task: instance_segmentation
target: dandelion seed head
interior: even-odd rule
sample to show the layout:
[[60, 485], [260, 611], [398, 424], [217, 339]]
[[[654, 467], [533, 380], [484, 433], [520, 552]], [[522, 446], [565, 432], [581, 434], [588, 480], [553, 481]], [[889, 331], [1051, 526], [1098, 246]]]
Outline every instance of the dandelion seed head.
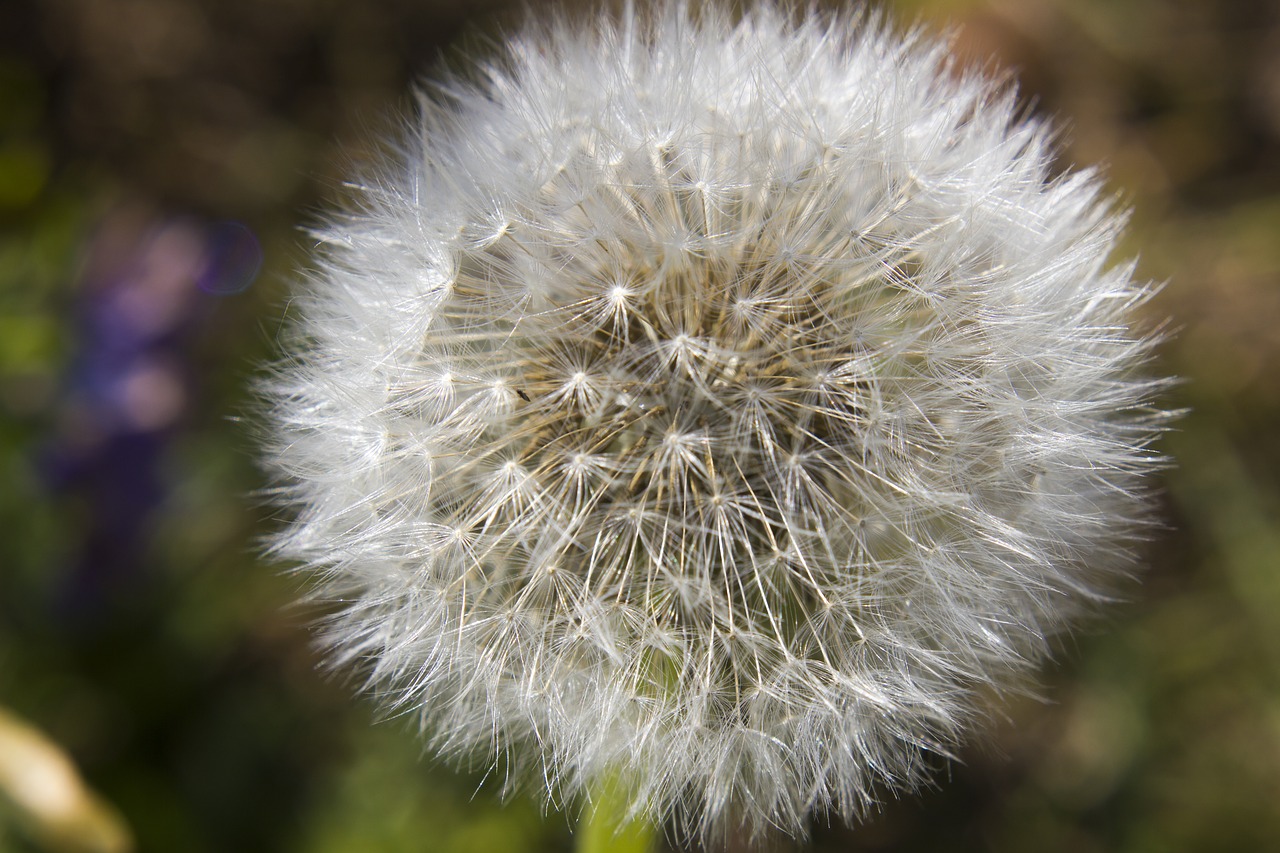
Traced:
[[1051, 134], [984, 77], [954, 67], [943, 44], [866, 19], [793, 15], [758, 6], [735, 18], [713, 6], [696, 13], [676, 0], [579, 25], [531, 26], [469, 83], [454, 80], [423, 101], [421, 121], [402, 157], [359, 186], [355, 209], [324, 231], [318, 272], [306, 285], [295, 353], [268, 384], [274, 436], [269, 457], [297, 518], [275, 541], [276, 551], [316, 578], [316, 596], [341, 603], [327, 627], [335, 661], [360, 663], [391, 707], [414, 711], [446, 754], [504, 756], [563, 795], [621, 777], [633, 795], [633, 811], [708, 837], [734, 826], [802, 833], [814, 811], [857, 819], [883, 790], [918, 786], [933, 755], [948, 755], [978, 711], [975, 691], [1010, 688], [1048, 653], [1051, 641], [1133, 566], [1160, 417], [1149, 402], [1161, 384], [1138, 375], [1153, 342], [1131, 328], [1150, 288], [1110, 261], [1122, 224], [1092, 173], [1054, 171]]

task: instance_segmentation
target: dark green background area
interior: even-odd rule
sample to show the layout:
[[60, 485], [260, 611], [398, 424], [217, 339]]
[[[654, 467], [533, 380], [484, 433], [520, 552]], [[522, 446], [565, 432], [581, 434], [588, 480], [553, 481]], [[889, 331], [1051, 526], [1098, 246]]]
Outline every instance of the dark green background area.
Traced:
[[[492, 44], [511, 12], [495, 0], [467, 5], [428, 0], [40, 0], [0, 10], [0, 706], [56, 741], [146, 851], [371, 851], [567, 851], [572, 817], [518, 797], [502, 803], [492, 780], [435, 761], [406, 721], [384, 719], [344, 678], [321, 670], [294, 579], [258, 556], [261, 537], [277, 523], [254, 463], [251, 381], [274, 351], [289, 282], [307, 260], [305, 225], [341, 195], [341, 182], [411, 110], [410, 82]], [[1125, 252], [1139, 255], [1142, 276], [1168, 284], [1145, 311], [1151, 327], [1170, 320], [1160, 370], [1185, 378], [1168, 403], [1192, 411], [1161, 444], [1179, 463], [1162, 478], [1158, 514], [1164, 526], [1147, 548], [1148, 570], [1102, 621], [1063, 641], [1059, 662], [1042, 672], [1037, 698], [1009, 698], [930, 792], [893, 801], [862, 827], [815, 826], [810, 849], [922, 851], [1253, 851], [1280, 848], [1280, 77], [1280, 3], [1251, 0], [942, 0], [889, 4], [894, 15], [936, 29], [957, 24], [956, 49], [971, 60], [1014, 73], [1030, 110], [1061, 122], [1064, 164], [1107, 164], [1111, 184], [1135, 213]], [[176, 222], [204, 231], [239, 222], [260, 239], [266, 263], [244, 292], [203, 296], [168, 355], [182, 362], [186, 394], [180, 415], [146, 465], [157, 486], [113, 579], [73, 606], [77, 573], [95, 556], [121, 478], [57, 478], [57, 459], [92, 447], [101, 430], [76, 402], [75, 378], [91, 354], [82, 329], [86, 301], [113, 254], [126, 254], [160, 224]], [[0, 852], [87, 849], [39, 838], [0, 794]]]

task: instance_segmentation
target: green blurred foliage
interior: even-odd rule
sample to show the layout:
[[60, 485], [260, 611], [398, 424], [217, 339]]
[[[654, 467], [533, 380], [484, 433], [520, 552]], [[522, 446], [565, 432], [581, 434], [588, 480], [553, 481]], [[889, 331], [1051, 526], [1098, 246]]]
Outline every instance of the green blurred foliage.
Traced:
[[[257, 557], [259, 537], [275, 523], [253, 461], [251, 380], [273, 351], [288, 282], [306, 261], [305, 225], [339, 193], [342, 178], [409, 107], [409, 82], [441, 63], [461, 64], [448, 45], [482, 49], [507, 13], [491, 3], [374, 0], [357, 6], [329, 0], [48, 0], [8, 5], [0, 18], [0, 703], [59, 742], [148, 851], [552, 851], [568, 849], [571, 819], [520, 796], [500, 804], [494, 779], [454, 771], [423, 754], [418, 734], [398, 720], [377, 722], [372, 703], [320, 667], [306, 627], [312, 614], [293, 607], [300, 582]], [[1153, 327], [1170, 319], [1161, 370], [1185, 377], [1170, 403], [1190, 410], [1161, 448], [1178, 460], [1161, 485], [1164, 528], [1149, 546], [1150, 569], [1100, 625], [1063, 643], [1062, 664], [1044, 672], [1037, 699], [1002, 699], [997, 719], [930, 792], [893, 802], [861, 828], [816, 826], [810, 850], [1253, 851], [1280, 847], [1280, 378], [1280, 3], [1245, 0], [902, 0], [895, 12], [929, 26], [960, 25], [955, 48], [975, 61], [1014, 71], [1030, 108], [1063, 121], [1063, 163], [1102, 163], [1135, 217], [1129, 243], [1148, 277], [1168, 283], [1148, 312]], [[96, 436], [77, 405], [73, 379], [85, 356], [84, 308], [99, 256], [178, 216], [206, 225], [234, 219], [258, 235], [266, 264], [247, 291], [208, 299], [173, 350], [187, 366], [191, 396], [154, 462], [162, 490], [130, 545], [133, 570], [94, 600], [91, 619], [66, 604], [69, 586], [94, 550], [107, 488], [52, 477], [49, 459]], [[0, 851], [43, 850], [0, 811]]]

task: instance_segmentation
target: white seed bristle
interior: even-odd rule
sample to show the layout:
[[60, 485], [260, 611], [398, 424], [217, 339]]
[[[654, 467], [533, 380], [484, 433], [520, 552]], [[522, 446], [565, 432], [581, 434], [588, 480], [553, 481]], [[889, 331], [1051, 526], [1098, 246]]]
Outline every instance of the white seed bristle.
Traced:
[[866, 20], [789, 15], [758, 6], [736, 19], [714, 7], [697, 13], [675, 0], [581, 25], [533, 26], [472, 84], [452, 82], [448, 104], [428, 101], [406, 158], [359, 188], [358, 211], [329, 227], [320, 273], [307, 283], [297, 354], [272, 380], [273, 463], [297, 516], [275, 547], [317, 579], [317, 596], [342, 603], [327, 634], [338, 661], [358, 661], [394, 707], [415, 710], [443, 752], [508, 756], [561, 794], [623, 778], [639, 813], [709, 837], [737, 824], [802, 833], [813, 811], [859, 817], [883, 787], [918, 785], [928, 752], [947, 754], [974, 713], [975, 688], [1006, 688], [1047, 653], [1049, 641], [1132, 565], [1159, 418], [1148, 403], [1160, 384], [1134, 376], [1152, 343], [1129, 329], [1150, 289], [1108, 262], [1122, 225], [1091, 174], [1054, 174], [1049, 134], [983, 77], [954, 69], [943, 45]]

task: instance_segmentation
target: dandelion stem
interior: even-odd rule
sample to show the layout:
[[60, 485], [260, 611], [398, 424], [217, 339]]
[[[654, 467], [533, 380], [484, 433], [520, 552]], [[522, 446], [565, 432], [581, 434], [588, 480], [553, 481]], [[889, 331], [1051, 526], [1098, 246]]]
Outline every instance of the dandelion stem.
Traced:
[[576, 853], [652, 853], [657, 828], [646, 818], [634, 819], [628, 817], [629, 798], [625, 795], [625, 785], [617, 780], [596, 786], [576, 835]]

